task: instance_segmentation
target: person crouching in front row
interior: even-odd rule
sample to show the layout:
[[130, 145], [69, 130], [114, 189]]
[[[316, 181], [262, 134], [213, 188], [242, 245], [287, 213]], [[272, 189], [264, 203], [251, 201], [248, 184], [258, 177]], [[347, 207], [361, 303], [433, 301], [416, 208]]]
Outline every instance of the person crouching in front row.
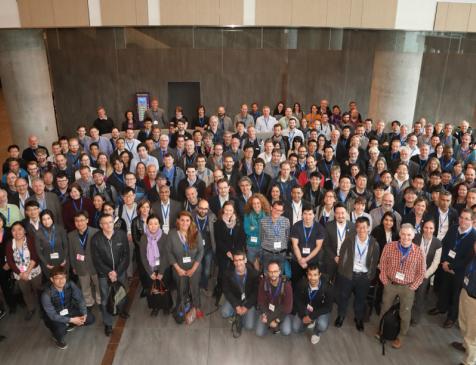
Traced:
[[55, 266], [50, 272], [50, 282], [46, 287], [41, 296], [41, 305], [45, 313], [44, 320], [45, 324], [50, 330], [55, 341], [56, 346], [61, 349], [66, 349], [67, 345], [64, 339], [67, 332], [77, 326], [90, 325], [94, 323], [95, 318], [92, 313], [87, 311], [86, 303], [79, 288], [71, 281], [67, 280], [66, 268], [59, 266]]

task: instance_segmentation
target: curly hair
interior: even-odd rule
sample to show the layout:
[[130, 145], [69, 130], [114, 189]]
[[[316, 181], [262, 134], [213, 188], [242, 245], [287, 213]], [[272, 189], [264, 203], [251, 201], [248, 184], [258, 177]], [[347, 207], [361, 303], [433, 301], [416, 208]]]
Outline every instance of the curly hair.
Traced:
[[262, 209], [265, 213], [266, 215], [270, 215], [271, 208], [269, 202], [264, 195], [259, 193], [254, 193], [251, 197], [247, 202], [244, 208], [245, 215], [246, 214], [248, 214], [253, 211], [252, 205], [254, 200], [254, 199], [258, 199], [260, 201]]

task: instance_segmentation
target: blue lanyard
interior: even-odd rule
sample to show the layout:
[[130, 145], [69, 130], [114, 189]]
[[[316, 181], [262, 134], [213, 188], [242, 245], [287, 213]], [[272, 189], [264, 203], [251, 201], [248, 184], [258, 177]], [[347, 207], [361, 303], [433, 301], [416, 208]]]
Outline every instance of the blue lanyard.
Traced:
[[59, 291], [61, 292], [58, 292], [60, 301], [62, 307], [64, 308], [65, 302], [65, 296], [63, 291]]
[[324, 166], [326, 170], [327, 174], [325, 175], [330, 176], [330, 171], [333, 165], [334, 161], [332, 159], [330, 163], [330, 168], [328, 163], [325, 159], [324, 162]]
[[281, 228], [279, 224], [278, 223], [277, 221], [274, 225], [273, 223], [273, 229], [275, 237], [280, 238], [280, 228]]
[[[208, 216], [206, 216], [205, 220], [199, 219], [197, 215], [195, 218], [195, 219], [200, 232], [202, 233], [206, 230], [205, 229], [208, 222]], [[200, 221], [204, 221], [203, 225], [200, 224]]]
[[135, 141], [132, 142], [132, 146], [126, 141], [128, 140], [125, 140], [125, 144], [126, 144], [130, 152], [132, 152], [135, 144]]
[[467, 276], [470, 276], [476, 269], [476, 258], [474, 258], [471, 263], [472, 264], [468, 265], [468, 268], [466, 272]]
[[363, 251], [360, 250], [360, 246], [356, 237], [356, 245], [359, 256], [359, 262], [362, 262], [362, 259], [365, 254], [366, 254], [369, 244], [369, 237], [365, 242], [365, 247]]
[[125, 184], [124, 180], [124, 176], [123, 173], [119, 174], [118, 175], [115, 171], [114, 174], [121, 184], [123, 185]]
[[74, 200], [72, 200], [72, 203], [74, 208], [76, 212], [81, 211], [82, 211], [83, 205], [83, 199], [81, 196], [80, 201], [80, 203], [79, 210]]
[[454, 247], [454, 251], [455, 249], [456, 251], [461, 243], [461, 241], [465, 239], [473, 230], [472, 228], [471, 230], [470, 230], [461, 237], [456, 239]]
[[[305, 241], [306, 248], [309, 240], [314, 227], [314, 221], [313, 224], [310, 228], [307, 228], [304, 225], [304, 221], [303, 224], [303, 229]], [[309, 229], [309, 233], [307, 233], [307, 230]]]
[[273, 293], [272, 289], [272, 285], [270, 283], [270, 288], [269, 292], [271, 296], [271, 302], [275, 301], [273, 300], [279, 295], [277, 294], [281, 291], [282, 281], [280, 277], [278, 284], [278, 285], [274, 291]]
[[133, 217], [134, 219], [136, 215], [135, 208], [133, 211], [131, 215], [129, 215], [127, 211], [127, 207], [124, 207], [124, 210], [126, 214], [126, 216], [130, 224], [131, 224], [131, 223], [133, 219]]
[[46, 229], [42, 227], [42, 229], [45, 235], [48, 240], [50, 247], [51, 251], [53, 251], [55, 247], [55, 226], [53, 225], [51, 229], [51, 235], [49, 235], [49, 233]]
[[99, 217], [101, 213], [102, 212], [97, 211], [96, 210], [95, 215], [93, 221], [93, 223], [96, 227], [98, 224]]
[[180, 232], [177, 231], [177, 233], [184, 249], [186, 255], [188, 256], [189, 254], [189, 246], [185, 239]]
[[343, 241], [345, 237], [345, 233], [347, 229], [347, 223], [346, 225], [342, 231], [342, 234], [341, 232], [337, 226], [337, 231], [338, 237], [341, 242]]
[[240, 280], [240, 275], [237, 274], [235, 270], [235, 277], [236, 281], [240, 287], [241, 293], [245, 292], [245, 288], [247, 277], [247, 273], [246, 271], [243, 277], [243, 280]]
[[11, 223], [10, 222], [10, 207], [7, 206], [7, 224]]
[[25, 263], [24, 253], [23, 246], [21, 250], [19, 248], [18, 250], [18, 254], [19, 252], [20, 259], [22, 263]]
[[170, 203], [166, 206], [167, 208], [168, 209], [164, 209], [164, 205], [161, 204], [161, 209], [163, 217], [163, 222], [165, 223], [167, 220], [169, 215], [170, 207]]
[[261, 186], [264, 179], [264, 175], [263, 173], [259, 176], [261, 177], [259, 181], [258, 181], [256, 173], [253, 173], [253, 177], [256, 182], [258, 186], [258, 189], [261, 190]]
[[85, 249], [87, 243], [88, 235], [88, 229], [86, 229], [86, 231], [83, 237], [83, 239], [81, 239], [81, 235], [80, 235], [78, 231], [78, 233], [80, 244], [83, 250]]
[[316, 290], [311, 290], [310, 286], [308, 289], [308, 293], [309, 303], [313, 303], [312, 302], [317, 295], [319, 290], [321, 286], [321, 280], [319, 280], [318, 286]]
[[411, 246], [410, 246], [406, 248], [402, 246], [400, 242], [398, 242], [398, 246], [399, 250], [402, 255], [402, 257], [400, 260], [400, 267], [404, 267], [403, 266], [411, 251]]

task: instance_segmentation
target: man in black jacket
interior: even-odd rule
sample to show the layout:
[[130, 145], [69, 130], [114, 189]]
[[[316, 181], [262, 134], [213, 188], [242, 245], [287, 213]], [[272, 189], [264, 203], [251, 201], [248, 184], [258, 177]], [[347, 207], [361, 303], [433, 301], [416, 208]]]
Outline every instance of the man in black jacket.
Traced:
[[235, 315], [239, 316], [242, 320], [243, 325], [245, 329], [250, 330], [254, 328], [256, 321], [256, 309], [259, 278], [259, 273], [254, 269], [252, 265], [247, 263], [246, 254], [240, 250], [233, 253], [233, 260], [234, 268], [226, 271], [223, 280], [223, 292], [226, 300], [221, 309], [221, 314], [223, 318], [228, 318]]
[[311, 344], [317, 344], [320, 340], [320, 334], [326, 331], [328, 327], [334, 299], [333, 294], [333, 290], [325, 277], [321, 273], [317, 265], [311, 265], [307, 267], [307, 277], [302, 279], [294, 292], [294, 309], [296, 313], [293, 319], [292, 326], [294, 332], [299, 332], [303, 331], [305, 326], [313, 330], [313, 334], [311, 337]]
[[354, 301], [354, 320], [358, 331], [363, 331], [364, 327], [363, 323], [366, 307], [366, 300], [371, 282], [375, 276], [380, 254], [379, 246], [375, 239], [369, 235], [370, 222], [367, 217], [359, 217], [356, 221], [355, 226], [356, 234], [347, 236], [342, 244], [340, 252], [338, 265], [337, 286], [338, 297], [337, 301], [338, 307], [338, 316], [335, 322], [335, 327], [341, 327], [344, 321], [350, 297], [353, 291], [355, 296]]
[[[106, 336], [110, 336], [112, 332], [112, 327], [113, 319], [111, 315], [107, 310], [107, 301], [110, 283], [116, 282], [125, 283], [126, 279], [126, 273], [129, 263], [129, 246], [126, 234], [121, 230], [114, 231], [114, 220], [112, 216], [107, 214], [100, 217], [99, 223], [101, 231], [96, 233], [92, 239], [92, 255], [97, 274], [98, 274], [101, 298], [101, 304], [103, 320]], [[120, 314], [122, 318], [127, 318], [128, 314], [124, 311]]]

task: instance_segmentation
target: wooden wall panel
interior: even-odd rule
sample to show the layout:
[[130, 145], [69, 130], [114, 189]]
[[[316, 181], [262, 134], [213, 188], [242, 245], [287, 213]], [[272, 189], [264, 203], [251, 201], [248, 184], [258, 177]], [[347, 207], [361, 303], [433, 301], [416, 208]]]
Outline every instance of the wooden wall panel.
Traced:
[[351, 26], [351, 18], [352, 0], [328, 0], [327, 9], [327, 26], [330, 27], [342, 28]]
[[438, 3], [437, 6], [435, 18], [434, 29], [438, 31], [443, 30], [446, 28], [446, 23], [448, 12], [449, 3]]
[[444, 30], [451, 31], [462, 32], [466, 32], [468, 28], [469, 17], [471, 10], [471, 4], [461, 3], [450, 3], [448, 7], [448, 11], [446, 21], [446, 29]]
[[468, 24], [468, 32], [476, 32], [476, 4], [472, 4]]
[[18, 0], [19, 12], [22, 27], [55, 27], [55, 22], [53, 8], [53, 0]]
[[292, 0], [292, 9], [291, 24], [294, 26], [326, 26], [327, 20], [327, 0]]
[[101, 0], [101, 12], [102, 24], [103, 26], [130, 25], [136, 25], [136, 7], [135, 0]]
[[136, 24], [139, 25], [149, 25], [148, 6], [148, 1], [146, 0], [135, 0], [136, 4], [135, 3], [136, 13]]
[[54, 19], [57, 27], [85, 27], [89, 26], [89, 17], [88, 0], [53, 0]]
[[195, 1], [195, 5], [197, 10], [196, 24], [206, 26], [218, 26], [220, 22], [219, 23], [220, 13], [220, 0], [190, 0], [191, 3]]
[[363, 2], [365, 0], [351, 0], [350, 25], [349, 23], [349, 27], [359, 28], [362, 26], [362, 22]]
[[160, 25], [195, 25], [195, 1], [185, 0], [160, 0], [160, 18], [161, 16]]
[[363, 0], [362, 25], [363, 28], [392, 29], [395, 27], [396, 13], [398, 0]]
[[220, 4], [220, 25], [243, 25], [244, 0], [219, 0]]
[[293, 1], [289, 0], [256, 0], [256, 26], [289, 26], [291, 23], [291, 18]]

